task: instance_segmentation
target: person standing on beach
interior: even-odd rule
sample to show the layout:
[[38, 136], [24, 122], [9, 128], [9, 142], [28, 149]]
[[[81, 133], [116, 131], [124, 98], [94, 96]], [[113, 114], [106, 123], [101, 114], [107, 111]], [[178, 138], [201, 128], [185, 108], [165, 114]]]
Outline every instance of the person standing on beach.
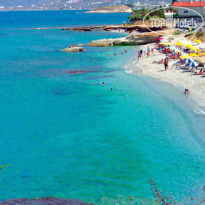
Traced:
[[148, 45], [147, 52], [151, 53], [150, 52], [150, 47]]
[[167, 71], [168, 67], [168, 58], [165, 58], [164, 63], [165, 71]]
[[189, 94], [190, 92], [186, 87], [184, 93], [185, 94]]
[[142, 56], [142, 50], [141, 50], [139, 51], [138, 52], [138, 61]]
[[143, 54], [143, 50], [140, 50], [140, 54], [142, 55]]

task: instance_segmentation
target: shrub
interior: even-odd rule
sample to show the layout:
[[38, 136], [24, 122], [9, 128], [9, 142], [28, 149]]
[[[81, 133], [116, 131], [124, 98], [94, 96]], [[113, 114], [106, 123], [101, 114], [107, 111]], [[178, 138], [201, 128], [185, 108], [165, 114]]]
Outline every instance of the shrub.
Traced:
[[179, 31], [175, 31], [174, 34], [175, 35], [179, 35], [183, 32], [181, 31], [177, 30]]
[[204, 33], [200, 31], [197, 31], [196, 36], [198, 38], [204, 36]]
[[184, 36], [187, 37], [188, 37], [192, 35], [192, 33], [188, 33]]

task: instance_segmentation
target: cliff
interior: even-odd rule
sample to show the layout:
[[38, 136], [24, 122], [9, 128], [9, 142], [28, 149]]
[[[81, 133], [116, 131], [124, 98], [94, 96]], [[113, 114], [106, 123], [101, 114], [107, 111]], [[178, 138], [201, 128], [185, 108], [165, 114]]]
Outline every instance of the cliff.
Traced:
[[129, 7], [124, 5], [117, 5], [115, 6], [109, 6], [97, 8], [91, 11], [85, 12], [88, 13], [130, 13], [132, 12], [132, 8]]

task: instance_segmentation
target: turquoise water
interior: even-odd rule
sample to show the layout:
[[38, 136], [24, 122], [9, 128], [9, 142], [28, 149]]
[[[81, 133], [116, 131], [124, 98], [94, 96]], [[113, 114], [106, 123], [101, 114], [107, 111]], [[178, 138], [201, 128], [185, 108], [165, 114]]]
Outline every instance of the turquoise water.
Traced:
[[[123, 48], [96, 48], [86, 47], [86, 53], [64, 53], [59, 51], [72, 43], [87, 43], [95, 39], [119, 37], [125, 34], [120, 34], [100, 32], [78, 32], [62, 31], [57, 29], [47, 30], [32, 30], [27, 28], [114, 23], [120, 23], [127, 19], [127, 14], [95, 15], [64, 11], [62, 17], [61, 12], [26, 12], [0, 13], [1, 19], [8, 19], [1, 22], [0, 39], [0, 131], [0, 164], [14, 164], [4, 169], [0, 174], [0, 200], [14, 198], [56, 196], [54, 197], [76, 198], [97, 204], [128, 204], [128, 194], [135, 198], [135, 204], [152, 204], [153, 197], [149, 182], [150, 177], [159, 185], [160, 189], [173, 195], [180, 200], [187, 196], [195, 196], [202, 195], [204, 175], [204, 129], [205, 117], [194, 112], [195, 104], [177, 88], [145, 76], [127, 74], [124, 68], [128, 60], [133, 58], [134, 47], [127, 47], [128, 53], [123, 55], [119, 55]], [[11, 19], [20, 19], [14, 26]], [[69, 73], [71, 71], [81, 71], [77, 74]], [[79, 14], [82, 19], [79, 23]], [[100, 85], [105, 81], [105, 86]], [[115, 58], [114, 53], [118, 54]]]

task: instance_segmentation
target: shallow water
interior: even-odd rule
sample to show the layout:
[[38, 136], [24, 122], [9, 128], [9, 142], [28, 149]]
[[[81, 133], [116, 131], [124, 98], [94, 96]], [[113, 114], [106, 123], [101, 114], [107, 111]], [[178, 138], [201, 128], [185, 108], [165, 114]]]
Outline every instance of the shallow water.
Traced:
[[[80, 14], [82, 21], [65, 21], [64, 15], [69, 19], [79, 19], [79, 14], [66, 11], [62, 17], [59, 12], [41, 13], [37, 12], [1, 13], [2, 18], [13, 18], [24, 19], [23, 23], [19, 20], [14, 27], [10, 21], [2, 26], [0, 42], [0, 59], [1, 63], [0, 88], [0, 145], [1, 153], [0, 158], [1, 164], [14, 164], [6, 168], [0, 174], [1, 185], [0, 190], [0, 199], [51, 196], [69, 198], [77, 198], [97, 204], [128, 204], [128, 195], [134, 196], [137, 205], [143, 201], [150, 205], [153, 198], [149, 182], [150, 177], [158, 184], [161, 190], [171, 193], [179, 200], [187, 196], [195, 196], [202, 195], [204, 172], [204, 127], [205, 119], [203, 115], [196, 115], [194, 103], [173, 86], [145, 76], [128, 74], [124, 68], [128, 60], [132, 58], [133, 48], [127, 46], [128, 53], [122, 55], [118, 54], [123, 51], [123, 47], [103, 48], [96, 48], [86, 47], [86, 53], [64, 53], [59, 51], [72, 43], [87, 43], [94, 39], [111, 38], [125, 35], [121, 34], [98, 32], [86, 33], [55, 30], [29, 30], [24, 28], [68, 25], [118, 23], [123, 22], [128, 16], [124, 14], [100, 15]], [[31, 19], [39, 19], [33, 25]], [[105, 86], [100, 85], [105, 81]], [[79, 71], [74, 73], [69, 71]]]

